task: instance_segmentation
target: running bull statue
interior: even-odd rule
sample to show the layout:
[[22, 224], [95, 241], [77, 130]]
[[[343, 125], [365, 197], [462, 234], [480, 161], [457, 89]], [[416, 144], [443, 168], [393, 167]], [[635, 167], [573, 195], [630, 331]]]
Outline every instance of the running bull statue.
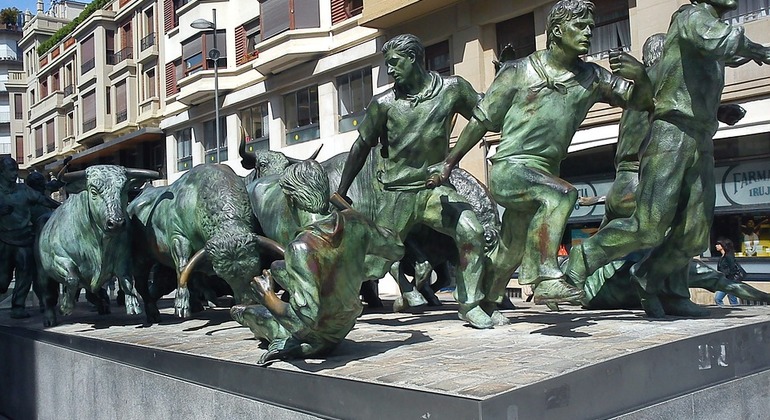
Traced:
[[67, 183], [70, 190], [81, 191], [71, 195], [60, 207], [56, 209], [42, 228], [38, 236], [36, 249], [39, 263], [39, 278], [45, 309], [44, 325], [52, 326], [57, 323], [54, 307], [58, 294], [58, 283], [64, 284], [64, 292], [60, 300], [61, 313], [68, 316], [73, 310], [77, 292], [81, 286], [92, 293], [89, 297], [102, 314], [108, 312], [109, 304], [102, 287], [110, 278], [117, 277], [121, 289], [125, 294], [125, 306], [128, 314], [141, 313], [133, 281], [130, 255], [131, 251], [126, 222], [127, 193], [135, 183], [160, 178], [159, 172], [141, 169], [131, 169], [110, 165], [96, 165], [81, 171], [64, 174], [61, 179]]
[[[131, 219], [135, 245], [137, 286], [144, 299], [148, 322], [159, 322], [159, 312], [156, 304], [158, 296], [149, 294], [148, 279], [150, 268], [155, 261], [176, 270], [178, 284], [175, 302], [175, 314], [180, 317], [190, 317], [190, 292], [186, 286], [193, 270], [203, 270], [210, 275], [215, 275], [227, 282], [232, 289], [237, 303], [255, 303], [255, 297], [249, 286], [250, 280], [262, 271], [260, 253], [264, 248], [273, 249], [276, 243], [256, 234], [256, 224], [252, 214], [243, 180], [226, 165], [215, 164], [195, 166], [169, 186], [145, 189], [128, 207], [128, 213]], [[196, 269], [196, 264], [206, 259], [211, 264]]]

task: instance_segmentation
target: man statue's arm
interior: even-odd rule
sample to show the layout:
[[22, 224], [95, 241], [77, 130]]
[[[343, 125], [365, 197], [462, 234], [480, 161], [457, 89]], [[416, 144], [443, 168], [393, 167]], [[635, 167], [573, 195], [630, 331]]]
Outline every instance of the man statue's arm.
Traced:
[[629, 54], [616, 50], [612, 50], [609, 55], [610, 67], [614, 75], [633, 81], [633, 86], [627, 102], [627, 107], [635, 110], [644, 111], [651, 111], [653, 108], [653, 87], [644, 65]]
[[367, 108], [366, 114], [359, 127], [359, 135], [352, 146], [343, 168], [339, 185], [337, 189], [338, 194], [348, 200], [347, 193], [355, 178], [364, 166], [370, 150], [376, 145], [380, 135], [380, 128], [384, 123], [386, 111], [380, 107], [376, 97], [374, 97]]
[[432, 175], [426, 182], [427, 188], [433, 188], [437, 187], [448, 180], [452, 170], [459, 162], [481, 139], [488, 131], [484, 124], [480, 122], [477, 118], [472, 117], [467, 125], [462, 131], [455, 146], [452, 149], [445, 160], [439, 164], [441, 171]]
[[[744, 28], [715, 18], [705, 11], [699, 11], [688, 16], [688, 18], [682, 21], [680, 27], [683, 38], [690, 42], [703, 53], [708, 54], [716, 58], [731, 61], [736, 56], [752, 60], [759, 64], [770, 64], [770, 48], [752, 41], [744, 34]], [[732, 62], [733, 67], [738, 63]]]

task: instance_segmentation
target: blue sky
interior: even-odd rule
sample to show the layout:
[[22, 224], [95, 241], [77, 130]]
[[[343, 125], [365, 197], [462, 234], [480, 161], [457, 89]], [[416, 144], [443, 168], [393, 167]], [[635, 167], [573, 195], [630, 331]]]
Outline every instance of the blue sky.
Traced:
[[[15, 7], [20, 10], [24, 12], [28, 8], [34, 15], [36, 7], [36, 0], [0, 0], [0, 9], [8, 7]], [[51, 4], [51, 0], [44, 0], [44, 10], [48, 10]], [[91, 0], [78, 0], [85, 3], [89, 3]]]

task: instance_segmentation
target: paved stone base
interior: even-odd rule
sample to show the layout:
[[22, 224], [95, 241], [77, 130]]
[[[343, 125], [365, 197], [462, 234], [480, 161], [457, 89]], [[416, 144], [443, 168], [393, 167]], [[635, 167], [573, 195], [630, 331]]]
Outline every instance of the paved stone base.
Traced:
[[[185, 322], [175, 318], [167, 300], [161, 325], [143, 325], [144, 317], [121, 314], [123, 308], [113, 307], [114, 315], [97, 316], [86, 303], [79, 303], [75, 315], [60, 318], [62, 325], [44, 330], [39, 314], [25, 320], [10, 320], [8, 310], [0, 311], [0, 407], [0, 413], [10, 418], [125, 418], [226, 418], [485, 419], [587, 419], [620, 416], [623, 420], [649, 418], [701, 418], [694, 407], [717, 394], [734, 406], [768, 413], [768, 391], [759, 394], [731, 392], [740, 383], [768, 389], [770, 362], [770, 310], [766, 307], [712, 307], [710, 318], [646, 320], [638, 310], [586, 311], [571, 306], [557, 313], [519, 301], [520, 309], [505, 312], [512, 325], [477, 331], [458, 321], [453, 303], [421, 313], [393, 314], [386, 310], [365, 312], [354, 329], [329, 359], [280, 362], [265, 368], [254, 365], [263, 351], [247, 329], [230, 320], [227, 308], [210, 309]], [[687, 416], [656, 415], [688, 407]]]

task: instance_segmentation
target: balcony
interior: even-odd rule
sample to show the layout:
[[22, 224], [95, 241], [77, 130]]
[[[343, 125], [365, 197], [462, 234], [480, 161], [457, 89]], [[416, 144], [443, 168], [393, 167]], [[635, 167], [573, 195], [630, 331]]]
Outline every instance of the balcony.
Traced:
[[28, 117], [28, 122], [33, 123], [59, 110], [63, 107], [63, 101], [64, 95], [62, 91], [58, 91], [50, 94], [33, 105], [30, 109], [30, 113]]
[[123, 49], [112, 55], [112, 59], [110, 63], [108, 60], [108, 64], [116, 65], [127, 59], [133, 59], [133, 47], [127, 47]]
[[253, 65], [261, 74], [277, 73], [321, 56], [331, 50], [332, 42], [328, 30], [314, 29], [305, 29], [291, 30], [275, 36], [263, 42], [258, 45], [259, 55], [257, 59], [253, 61]]
[[140, 51], [144, 51], [148, 48], [152, 46], [156, 45], [156, 33], [153, 32], [145, 37], [140, 41]]
[[359, 20], [359, 25], [380, 29], [384, 29], [399, 25], [410, 20], [416, 19], [457, 3], [459, 3], [459, 0], [394, 0], [390, 1], [374, 0], [364, 0], [364, 4], [362, 16]]

